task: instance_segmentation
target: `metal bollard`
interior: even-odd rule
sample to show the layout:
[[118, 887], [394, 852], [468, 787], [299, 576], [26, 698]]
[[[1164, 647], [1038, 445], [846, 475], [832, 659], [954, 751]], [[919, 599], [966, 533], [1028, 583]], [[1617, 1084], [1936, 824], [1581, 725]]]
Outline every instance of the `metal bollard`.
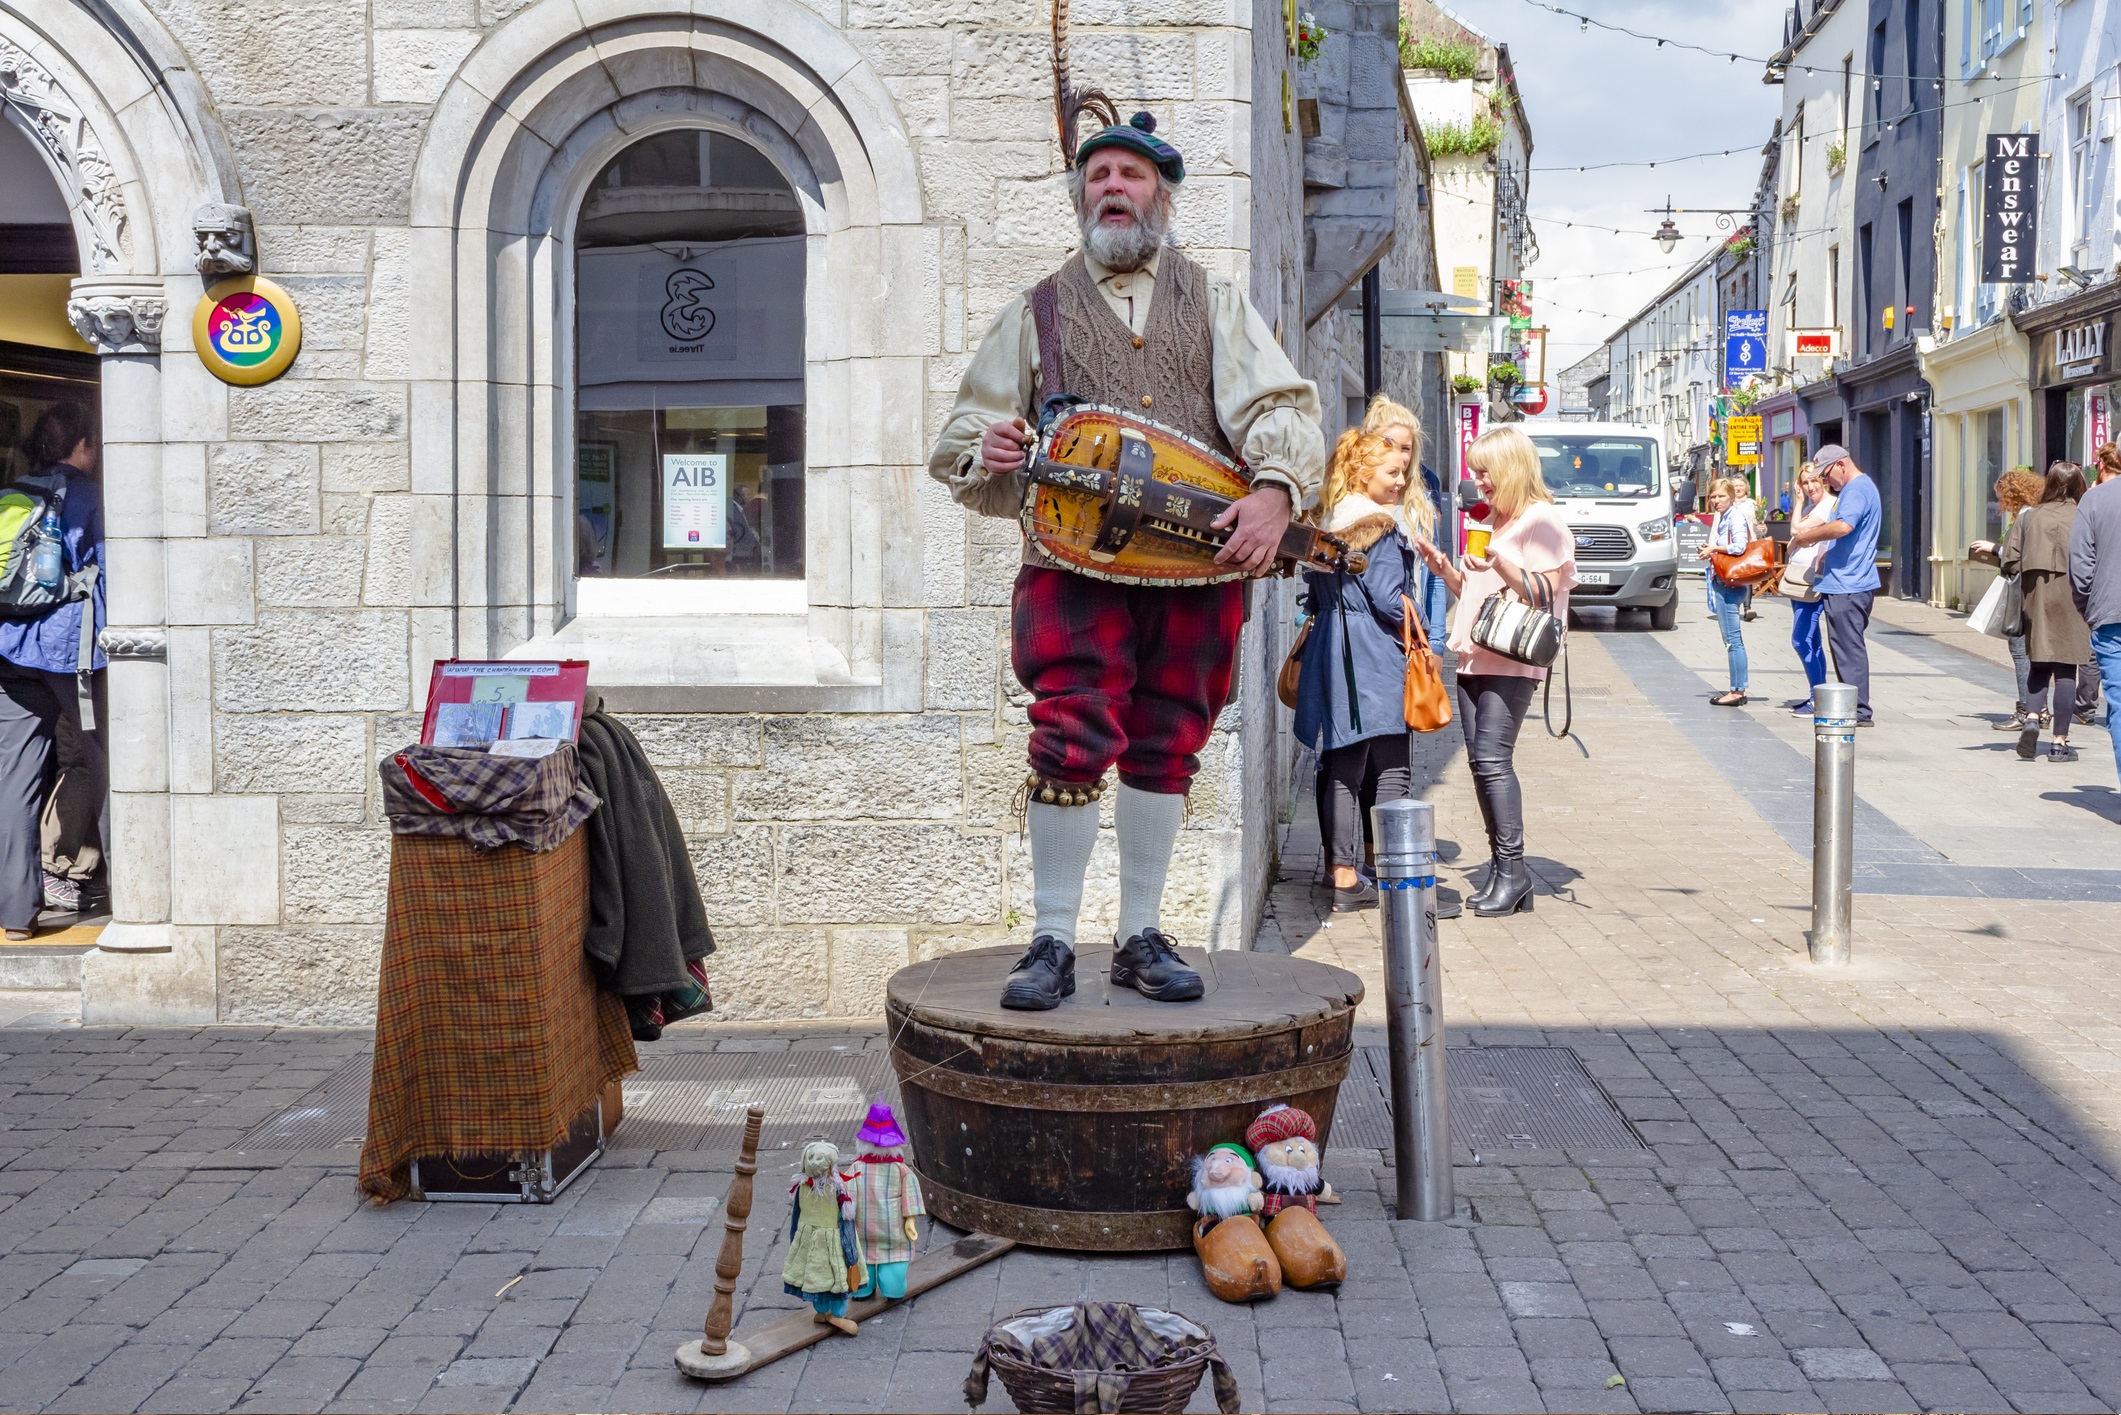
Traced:
[[1809, 952], [1812, 963], [1829, 966], [1847, 965], [1851, 957], [1852, 877], [1855, 741], [1857, 713], [1856, 687], [1832, 681], [1814, 687], [1815, 733], [1815, 774], [1812, 925]]
[[1376, 866], [1383, 913], [1387, 1016], [1398, 1218], [1437, 1222], [1452, 1217], [1455, 1206], [1448, 1121], [1445, 1042], [1436, 918], [1434, 807], [1430, 803], [1403, 800], [1380, 803], [1372, 809]]

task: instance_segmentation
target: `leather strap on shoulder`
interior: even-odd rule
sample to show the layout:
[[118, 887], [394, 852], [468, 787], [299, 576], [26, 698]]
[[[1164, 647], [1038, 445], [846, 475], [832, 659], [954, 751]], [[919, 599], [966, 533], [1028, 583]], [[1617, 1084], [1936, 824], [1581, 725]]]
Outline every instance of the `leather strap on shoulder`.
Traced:
[[1037, 338], [1040, 366], [1039, 407], [1043, 407], [1048, 399], [1064, 392], [1063, 360], [1057, 304], [1059, 272], [1055, 272], [1033, 286], [1028, 297]]

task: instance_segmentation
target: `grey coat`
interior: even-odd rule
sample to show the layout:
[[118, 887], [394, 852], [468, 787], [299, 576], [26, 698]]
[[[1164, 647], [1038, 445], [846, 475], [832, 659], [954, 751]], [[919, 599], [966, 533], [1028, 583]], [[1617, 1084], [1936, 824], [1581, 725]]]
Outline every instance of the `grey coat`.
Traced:
[[2068, 573], [2069, 544], [2079, 505], [2075, 501], [2048, 502], [2028, 509], [2016, 519], [1998, 552], [2004, 573], [2018, 575], [2024, 602], [2027, 654], [2032, 661], [2080, 665], [2091, 658], [2090, 631], [2075, 602]]

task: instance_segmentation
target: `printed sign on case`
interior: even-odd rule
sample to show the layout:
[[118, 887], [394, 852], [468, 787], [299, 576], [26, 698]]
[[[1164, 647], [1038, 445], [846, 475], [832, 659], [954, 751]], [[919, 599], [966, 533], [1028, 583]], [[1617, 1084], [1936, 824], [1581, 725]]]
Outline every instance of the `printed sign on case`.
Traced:
[[1982, 283], [2016, 283], [2030, 279], [2037, 231], [2039, 142], [2038, 134], [1989, 134], [1983, 169], [1983, 201], [1981, 277]]
[[261, 385], [280, 376], [294, 360], [301, 344], [301, 321], [292, 298], [276, 283], [258, 276], [238, 276], [210, 286], [195, 307], [193, 321], [194, 347], [203, 365], [221, 381], [240, 386]]
[[685, 550], [721, 550], [727, 548], [727, 454], [666, 454], [663, 458], [663, 548]]

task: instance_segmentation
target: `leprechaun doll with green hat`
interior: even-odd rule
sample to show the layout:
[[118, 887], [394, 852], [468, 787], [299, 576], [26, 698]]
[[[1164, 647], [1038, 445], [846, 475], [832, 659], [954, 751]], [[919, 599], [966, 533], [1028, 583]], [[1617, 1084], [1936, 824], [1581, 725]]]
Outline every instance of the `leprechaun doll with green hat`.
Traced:
[[[983, 515], [1018, 517], [1032, 428], [1045, 398], [1059, 392], [1156, 419], [1248, 469], [1251, 489], [1229, 511], [1216, 568], [1245, 576], [1268, 572], [1293, 515], [1315, 489], [1325, 460], [1317, 397], [1236, 283], [1210, 273], [1169, 242], [1174, 208], [1187, 172], [1180, 152], [1157, 134], [1153, 115], [1138, 112], [1129, 123], [1103, 127], [1070, 155], [1069, 188], [1081, 237], [1080, 251], [997, 313], [972, 358], [928, 467], [960, 503]], [[1065, 568], [1027, 540], [1012, 602], [1012, 668], [1033, 697], [1025, 817], [1034, 877], [1033, 942], [1005, 983], [1003, 1007], [1052, 1009], [1073, 993], [1078, 915], [1108, 772], [1118, 768], [1114, 814], [1121, 879], [1111, 981], [1163, 1002], [1198, 999], [1204, 986], [1161, 929], [1161, 901], [1198, 756], [1230, 694], [1245, 599], [1241, 580], [1173, 586], [1114, 582]]]

